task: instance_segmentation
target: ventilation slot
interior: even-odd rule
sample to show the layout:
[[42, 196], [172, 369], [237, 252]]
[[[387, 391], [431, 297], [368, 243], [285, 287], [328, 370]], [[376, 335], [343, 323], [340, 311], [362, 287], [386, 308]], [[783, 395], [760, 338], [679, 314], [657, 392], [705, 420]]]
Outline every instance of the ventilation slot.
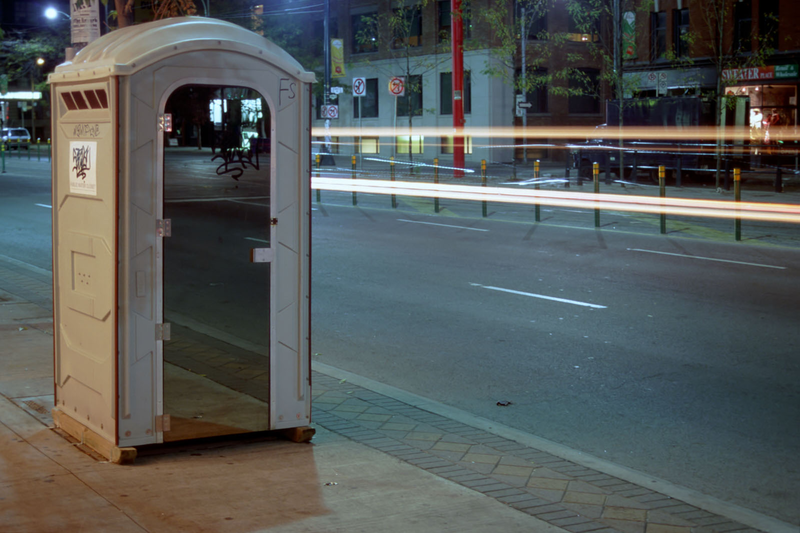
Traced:
[[80, 91], [76, 91], [71, 93], [74, 100], [78, 108], [78, 109], [85, 110], [89, 108], [89, 107], [84, 98], [82, 93]]
[[108, 108], [108, 101], [106, 93], [106, 91], [101, 89], [102, 90], [96, 90], [94, 91], [99, 101], [102, 108]]
[[67, 107], [70, 111], [78, 110], [97, 109], [108, 109], [108, 100], [106, 91], [102, 89], [97, 90], [74, 91], [62, 93], [62, 97]]
[[70, 111], [73, 111], [78, 109], [76, 104], [70, 93], [62, 93], [62, 97], [67, 107]]

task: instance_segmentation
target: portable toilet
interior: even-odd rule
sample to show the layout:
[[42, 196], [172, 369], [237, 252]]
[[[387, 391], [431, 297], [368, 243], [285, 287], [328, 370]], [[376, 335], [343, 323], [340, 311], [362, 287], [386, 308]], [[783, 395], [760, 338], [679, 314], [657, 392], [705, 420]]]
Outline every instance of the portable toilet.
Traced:
[[93, 42], [51, 74], [53, 157], [52, 161], [55, 388], [54, 423], [116, 463], [135, 457], [135, 446], [201, 437], [267, 430], [285, 430], [296, 440], [311, 439], [310, 418], [310, 92], [314, 77], [282, 49], [257, 34], [230, 23], [207, 18], [183, 16], [116, 30]]

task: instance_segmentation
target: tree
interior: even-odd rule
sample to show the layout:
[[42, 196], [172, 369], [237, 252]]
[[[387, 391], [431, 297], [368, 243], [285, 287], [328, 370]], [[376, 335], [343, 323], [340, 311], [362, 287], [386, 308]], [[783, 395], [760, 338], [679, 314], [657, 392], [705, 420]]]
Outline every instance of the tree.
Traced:
[[392, 0], [385, 11], [369, 16], [362, 16], [356, 30], [356, 41], [369, 51], [381, 51], [389, 57], [387, 63], [378, 65], [368, 60], [364, 60], [360, 63], [373, 65], [388, 78], [397, 76], [405, 78], [405, 96], [396, 98], [397, 112], [408, 116], [409, 152], [409, 160], [413, 162], [412, 130], [414, 117], [422, 115], [426, 111], [422, 106], [421, 98], [425, 74], [434, 70], [439, 65], [450, 59], [449, 55], [440, 56], [438, 52], [450, 51], [446, 41], [442, 44], [437, 41], [437, 53], [422, 55], [422, 16], [427, 6], [432, 4], [432, 0], [418, 0], [407, 5], [403, 0]]
[[[491, 29], [490, 41], [483, 44], [490, 48], [491, 60], [486, 63], [483, 73], [501, 79], [521, 94], [526, 103], [528, 95], [549, 85], [552, 80], [552, 74], [543, 73], [543, 67], [549, 62], [553, 49], [548, 40], [550, 36], [545, 25], [548, 8], [552, 5], [552, 0], [512, 0], [508, 2], [493, 2], [477, 16]], [[522, 117], [523, 128], [527, 128], [527, 110]], [[527, 148], [523, 148], [523, 159], [527, 163]]]
[[[775, 38], [777, 34], [777, 19], [775, 14], [769, 13], [765, 14], [772, 28], [761, 34], [757, 28], [736, 27], [736, 16], [737, 0], [707, 0], [700, 12], [700, 23], [698, 29], [689, 33], [685, 38], [690, 47], [692, 58], [705, 54], [714, 66], [716, 83], [714, 93], [710, 96], [715, 100], [716, 120], [718, 131], [716, 143], [716, 162], [715, 185], [720, 188], [724, 135], [721, 128], [724, 124], [723, 112], [727, 106], [736, 106], [735, 99], [726, 98], [723, 83], [723, 71], [735, 72], [739, 69], [766, 65], [766, 61], [774, 52]], [[737, 81], [734, 76], [726, 81], [733, 84]], [[757, 44], [756, 50], [751, 50], [754, 40]]]
[[[69, 44], [69, 32], [65, 25], [60, 30], [50, 29], [27, 33], [15, 32], [3, 35], [0, 44], [0, 70], [6, 76], [9, 85], [41, 92], [46, 95], [50, 88], [43, 74], [63, 60], [63, 51]], [[39, 104], [47, 108], [49, 104], [49, 97], [45, 96]]]

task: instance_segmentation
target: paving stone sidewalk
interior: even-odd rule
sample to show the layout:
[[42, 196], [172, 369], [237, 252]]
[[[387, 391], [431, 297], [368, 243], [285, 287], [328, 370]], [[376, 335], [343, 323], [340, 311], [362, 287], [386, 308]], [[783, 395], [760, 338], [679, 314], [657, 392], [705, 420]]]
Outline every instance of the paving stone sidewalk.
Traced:
[[573, 532], [672, 533], [753, 532], [757, 530], [662, 494], [513, 441], [318, 372], [313, 373], [313, 422], [335, 432], [503, 502], [521, 511]]
[[[574, 533], [750, 533], [758, 530], [655, 491], [404, 402], [315, 370], [312, 374], [312, 423], [504, 503], [522, 512]], [[256, 396], [263, 396], [267, 385], [263, 368], [257, 368], [259, 358], [248, 356], [247, 351], [185, 328], [180, 328], [172, 346], [176, 364], [196, 372], [225, 367], [226, 371], [220, 381], [234, 389]], [[0, 286], [46, 309], [52, 309], [49, 282], [4, 262], [0, 267]]]

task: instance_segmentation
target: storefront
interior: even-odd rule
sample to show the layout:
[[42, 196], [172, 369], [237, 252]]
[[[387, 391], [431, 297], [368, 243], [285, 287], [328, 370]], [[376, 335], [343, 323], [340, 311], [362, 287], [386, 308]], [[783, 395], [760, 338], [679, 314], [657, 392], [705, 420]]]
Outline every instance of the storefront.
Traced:
[[797, 63], [738, 69], [727, 69], [722, 71], [722, 78], [726, 86], [726, 95], [748, 97], [750, 106], [749, 121], [751, 142], [758, 144], [771, 144], [780, 143], [784, 137], [797, 131], [798, 121], [797, 96], [800, 82]]

